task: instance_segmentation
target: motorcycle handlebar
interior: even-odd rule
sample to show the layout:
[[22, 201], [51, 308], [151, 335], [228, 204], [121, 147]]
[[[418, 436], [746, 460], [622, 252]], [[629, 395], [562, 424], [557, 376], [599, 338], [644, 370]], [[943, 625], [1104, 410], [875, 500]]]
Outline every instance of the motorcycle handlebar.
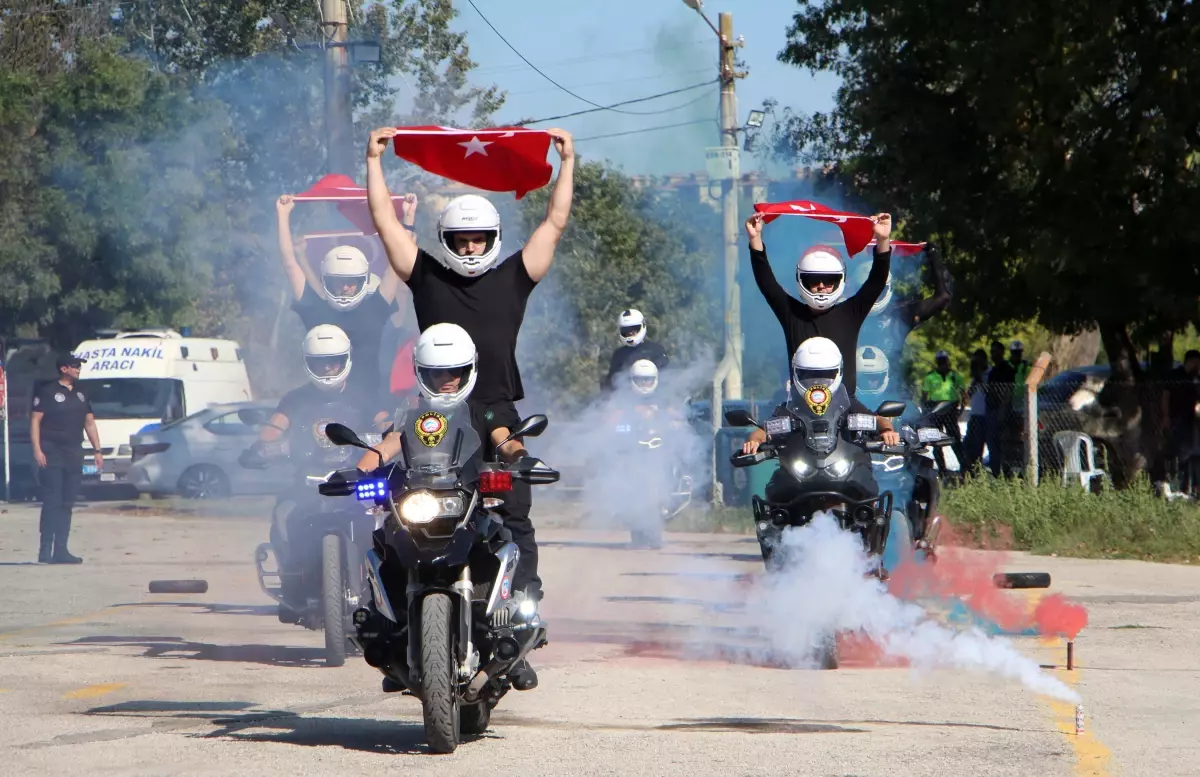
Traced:
[[869, 442], [864, 444], [865, 451], [872, 453], [879, 453], [893, 455], [904, 455], [908, 453], [908, 447], [903, 442], [898, 445], [886, 445], [882, 442]]

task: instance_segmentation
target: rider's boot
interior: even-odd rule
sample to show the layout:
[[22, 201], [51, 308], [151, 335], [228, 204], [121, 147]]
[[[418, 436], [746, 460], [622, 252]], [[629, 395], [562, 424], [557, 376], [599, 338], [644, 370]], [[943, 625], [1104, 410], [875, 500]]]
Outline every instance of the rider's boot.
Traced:
[[[530, 646], [530, 650], [540, 648], [545, 642], [544, 633], [545, 627], [538, 614], [538, 604], [543, 596], [539, 583], [531, 583], [525, 588], [515, 593], [512, 602], [514, 610], [513, 621], [520, 624], [538, 622], [539, 626], [527, 633], [527, 639], [539, 639], [538, 643]], [[538, 678], [536, 672], [525, 658], [524, 658], [517, 662], [508, 670], [507, 675], [514, 689], [521, 691], [532, 690], [538, 686]]]

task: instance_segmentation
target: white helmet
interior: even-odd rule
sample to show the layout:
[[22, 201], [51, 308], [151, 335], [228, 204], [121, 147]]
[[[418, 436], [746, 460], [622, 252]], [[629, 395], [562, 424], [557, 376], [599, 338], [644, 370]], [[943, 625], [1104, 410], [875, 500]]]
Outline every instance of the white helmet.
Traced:
[[[346, 245], [336, 247], [327, 252], [321, 263], [322, 282], [331, 305], [340, 310], [347, 311], [356, 308], [367, 297], [370, 277], [369, 263], [364, 253], [354, 246]], [[347, 286], [353, 287], [349, 292]]]
[[658, 369], [654, 362], [646, 359], [638, 359], [630, 367], [630, 373], [631, 382], [635, 391], [644, 395], [649, 395], [656, 389], [658, 382]]
[[[893, 294], [891, 273], [889, 268], [885, 286], [883, 291], [873, 305], [868, 315], [878, 315], [887, 307], [891, 300]], [[871, 270], [871, 262], [863, 262], [854, 271], [853, 278], [860, 288], [866, 282]]]
[[[465, 401], [472, 391], [477, 379], [477, 353], [475, 344], [469, 334], [459, 325], [448, 323], [439, 323], [428, 328], [419, 337], [413, 351], [413, 362], [419, 391], [435, 410], [449, 410]], [[435, 378], [440, 374], [449, 371], [458, 371], [460, 379], [457, 390], [450, 393], [442, 393], [440, 384]]]
[[882, 349], [876, 346], [869, 345], [858, 348], [856, 361], [857, 373], [857, 381], [856, 394], [860, 397], [864, 395], [873, 396], [881, 395], [887, 388], [889, 376], [889, 362]]
[[[804, 303], [818, 310], [824, 310], [838, 302], [845, 290], [845, 263], [836, 250], [826, 246], [814, 246], [806, 251], [797, 262], [796, 275], [800, 297]], [[809, 290], [819, 281], [823, 281], [833, 286], [833, 292], [818, 294]]]
[[629, 309], [622, 312], [618, 319], [619, 334], [623, 345], [631, 347], [639, 345], [645, 340], [647, 332], [644, 315], [636, 309]]
[[303, 345], [306, 370], [312, 383], [321, 389], [331, 391], [340, 389], [345, 383], [349, 376], [352, 364], [351, 356], [352, 348], [350, 339], [341, 328], [330, 324], [323, 324], [312, 328], [306, 334]]
[[822, 337], [814, 337], [806, 340], [798, 347], [792, 359], [792, 383], [801, 392], [816, 385], [824, 385], [832, 395], [842, 384], [843, 360], [840, 350], [832, 340]]
[[[501, 251], [501, 236], [500, 217], [495, 207], [485, 198], [478, 195], [470, 194], [456, 197], [445, 206], [438, 220], [438, 234], [443, 263], [451, 270], [465, 277], [479, 276], [494, 266]], [[488, 236], [484, 254], [471, 256], [462, 256], [455, 249], [452, 235], [456, 232], [484, 233]]]

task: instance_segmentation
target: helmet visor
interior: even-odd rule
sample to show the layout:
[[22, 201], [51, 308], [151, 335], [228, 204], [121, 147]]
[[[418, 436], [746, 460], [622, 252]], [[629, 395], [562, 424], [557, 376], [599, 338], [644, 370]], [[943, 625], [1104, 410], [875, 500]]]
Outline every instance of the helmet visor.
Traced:
[[325, 290], [330, 297], [337, 299], [354, 299], [366, 286], [368, 279], [368, 275], [324, 275], [323, 280]]
[[478, 256], [484, 256], [492, 251], [498, 237], [498, 232], [494, 230], [446, 230], [443, 238], [447, 248], [460, 257]]
[[877, 391], [881, 390], [885, 383], [887, 378], [887, 372], [859, 372], [857, 379], [858, 388], [867, 391]]
[[472, 367], [469, 365], [457, 367], [417, 367], [418, 378], [422, 385], [432, 394], [445, 394], [452, 395], [457, 393], [469, 383]]
[[818, 273], [802, 272], [800, 275], [800, 281], [803, 287], [810, 292], [817, 293], [819, 289], [821, 293], [829, 293], [836, 289], [842, 281], [843, 273]]
[[808, 386], [818, 384], [830, 384], [837, 378], [840, 373], [840, 369], [835, 368], [831, 369], [819, 369], [795, 368], [793, 371], [794, 380], [797, 385], [801, 385]]
[[657, 380], [657, 376], [649, 375], [639, 375], [635, 376], [632, 376], [632, 382], [635, 388], [646, 391], [652, 390], [656, 386]]
[[642, 324], [626, 326], [620, 326], [619, 330], [621, 338], [630, 338], [635, 336], [642, 328]]
[[338, 354], [336, 355], [314, 355], [305, 357], [308, 370], [314, 375], [321, 377], [336, 377], [340, 375], [346, 370], [350, 354]]

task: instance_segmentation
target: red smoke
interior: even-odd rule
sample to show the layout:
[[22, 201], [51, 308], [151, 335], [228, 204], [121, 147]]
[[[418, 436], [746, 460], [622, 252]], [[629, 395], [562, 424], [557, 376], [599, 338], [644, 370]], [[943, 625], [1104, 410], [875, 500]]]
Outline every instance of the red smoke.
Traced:
[[1060, 593], [1043, 598], [1039, 603], [1033, 615], [1039, 634], [1046, 636], [1064, 636], [1069, 640], [1074, 640], [1077, 635], [1088, 623], [1088, 612], [1083, 606], [1069, 602]]

